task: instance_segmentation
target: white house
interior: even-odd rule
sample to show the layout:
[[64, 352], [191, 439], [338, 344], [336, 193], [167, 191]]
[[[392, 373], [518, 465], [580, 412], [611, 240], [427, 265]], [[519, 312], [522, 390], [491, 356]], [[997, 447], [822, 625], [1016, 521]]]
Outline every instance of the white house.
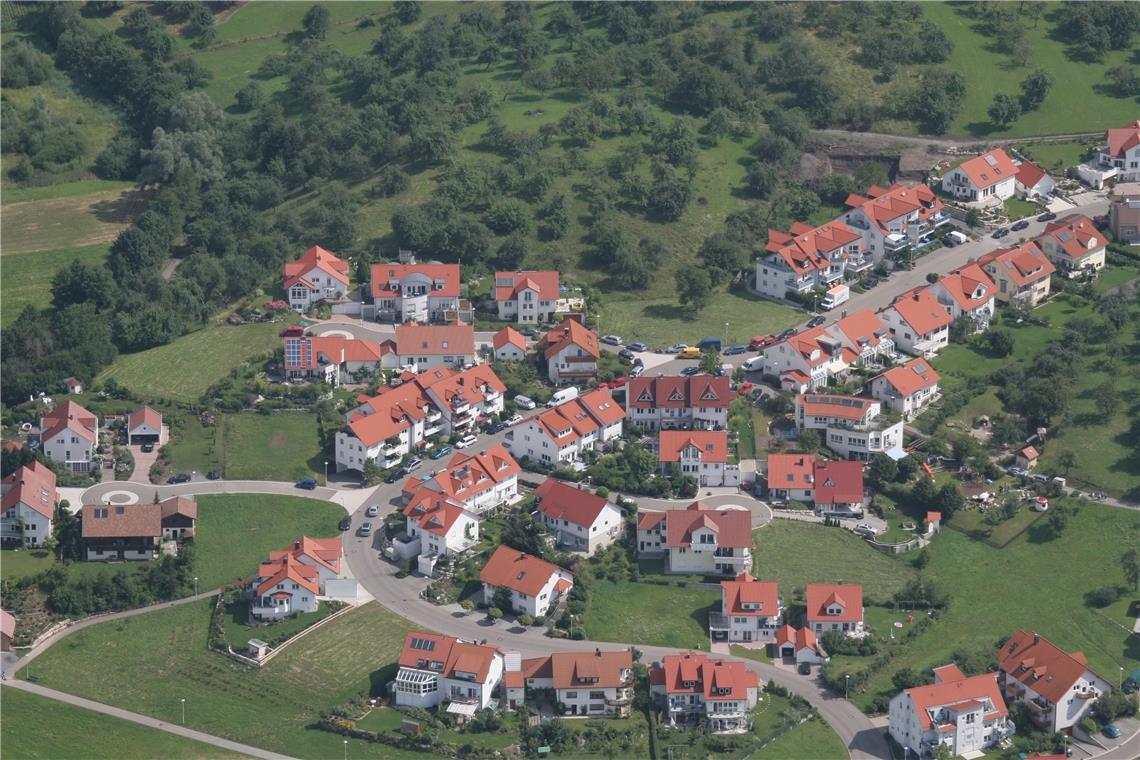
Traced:
[[1047, 733], [1066, 732], [1085, 717], [1097, 698], [1111, 689], [1110, 683], [1089, 668], [1085, 655], [1081, 652], [1067, 653], [1036, 633], [1017, 630], [998, 652], [998, 681], [1007, 702], [1019, 701], [1028, 708], [1030, 718], [1039, 729]]
[[583, 382], [595, 377], [597, 372], [597, 361], [600, 355], [600, 347], [598, 336], [575, 319], [568, 318], [545, 334], [536, 347], [547, 363], [548, 380], [555, 385], [567, 383]]
[[371, 266], [370, 292], [377, 320], [397, 323], [414, 322], [449, 322], [472, 319], [470, 305], [460, 298], [460, 268], [458, 264], [444, 264], [438, 263], [418, 264], [412, 256], [403, 256], [401, 263], [378, 263]]
[[512, 609], [503, 611], [534, 616], [546, 616], [550, 609], [563, 595], [568, 593], [573, 585], [573, 576], [567, 571], [553, 564], [500, 544], [479, 573], [483, 587], [483, 603], [489, 606], [493, 604], [496, 591], [503, 587], [510, 592]]
[[768, 455], [766, 480], [769, 499], [777, 500], [811, 502], [814, 498], [814, 467], [817, 459], [814, 455], [798, 453], [792, 454], [772, 453]]
[[996, 299], [1002, 303], [1019, 305], [1034, 308], [1050, 294], [1050, 276], [1057, 270], [1035, 241], [1028, 241], [1015, 247], [996, 249], [985, 254], [976, 261], [997, 286]]
[[625, 412], [606, 389], [596, 389], [577, 398], [567, 401], [530, 418], [512, 428], [507, 434], [505, 443], [515, 456], [555, 466], [568, 465], [581, 460], [582, 452], [596, 449], [621, 436]]
[[869, 309], [862, 309], [838, 320], [826, 328], [826, 332], [841, 343], [843, 347], [853, 353], [854, 357], [844, 351], [843, 356], [851, 359], [850, 363], [865, 367], [875, 365], [895, 355], [894, 342], [888, 327], [877, 314]]
[[819, 515], [845, 517], [859, 517], [863, 515], [865, 501], [863, 475], [863, 463], [858, 461], [842, 460], [837, 461], [817, 460], [813, 467], [814, 495], [815, 512]]
[[414, 380], [423, 387], [423, 392], [434, 408], [442, 414], [442, 424], [446, 435], [471, 431], [478, 423], [502, 412], [504, 408], [504, 393], [507, 388], [488, 365], [478, 365], [460, 372], [441, 367], [422, 373]]
[[980, 755], [983, 751], [994, 747], [1014, 731], [998, 686], [995, 672], [968, 677], [955, 665], [951, 664], [934, 669], [934, 683], [903, 690], [891, 700], [889, 708], [889, 730], [892, 738], [918, 758], [931, 757], [939, 745], [945, 745], [955, 757]]
[[555, 271], [529, 271], [496, 272], [493, 296], [500, 321], [515, 321], [519, 323], [548, 323], [553, 321], [559, 305], [560, 289], [559, 273]]
[[819, 430], [826, 446], [844, 458], [851, 459], [870, 460], [876, 453], [884, 453], [903, 444], [903, 422], [901, 417], [881, 417], [881, 402], [871, 399], [838, 395], [816, 394], [802, 394], [796, 397], [796, 421], [798, 430], [810, 429]]
[[556, 702], [565, 707], [565, 717], [628, 717], [631, 712], [634, 690], [633, 659], [630, 650], [604, 651], [597, 649], [593, 652], [557, 652], [546, 656], [524, 660], [521, 666], [526, 686], [532, 689], [554, 689]]
[[839, 631], [848, 636], [864, 636], [864, 625], [863, 588], [858, 584], [806, 584], [805, 589], [806, 604], [805, 624], [818, 637], [830, 631]]
[[126, 438], [129, 445], [148, 443], [162, 444], [162, 434], [163, 422], [161, 414], [147, 405], [129, 414], [127, 419], [126, 428]]
[[929, 287], [922, 287], [897, 296], [889, 307], [880, 312], [881, 319], [887, 325], [896, 346], [902, 351], [918, 356], [933, 356], [949, 343], [949, 327], [953, 320], [949, 313], [932, 293]]
[[1056, 184], [1047, 172], [1028, 160], [1022, 160], [1016, 163], [1017, 168], [1016, 183], [1016, 194], [1028, 200], [1043, 200], [1052, 194]]
[[2, 497], [0, 509], [0, 543], [6, 546], [12, 545], [32, 547], [41, 545], [51, 538], [55, 507], [58, 501], [55, 472], [37, 460], [15, 470], [0, 482]]
[[903, 365], [897, 366], [872, 379], [870, 386], [872, 397], [884, 403], [890, 409], [902, 415], [906, 419], [910, 419], [922, 412], [928, 405], [939, 397], [939, 387], [940, 377], [927, 360], [923, 358], [916, 358]]
[[1135, 120], [1124, 127], [1107, 129], [1105, 145], [1099, 148], [1095, 157], [1078, 167], [1078, 174], [1081, 180], [1089, 184], [1095, 189], [1103, 189], [1107, 183], [1121, 184], [1140, 181], [1140, 120]]
[[496, 332], [492, 337], [493, 356], [496, 361], [523, 361], [526, 357], [526, 338], [521, 333], [508, 326]]
[[504, 661], [502, 653], [494, 647], [467, 642], [453, 637], [421, 631], [412, 631], [407, 634], [399, 659], [392, 697], [396, 705], [426, 709], [448, 702], [447, 712], [470, 718], [479, 710], [493, 706], [493, 693], [503, 677]]
[[941, 276], [936, 282], [929, 286], [929, 291], [946, 310], [953, 321], [964, 315], [972, 321], [974, 332], [986, 330], [995, 311], [996, 285], [976, 262], [972, 262]]
[[825, 387], [831, 378], [844, 375], [852, 362], [859, 358], [856, 352], [844, 346], [844, 341], [831, 335], [824, 326], [810, 328], [764, 349], [762, 374], [777, 379], [783, 389], [798, 392]]
[[759, 581], [746, 571], [736, 576], [734, 580], [721, 581], [722, 599], [721, 612], [710, 614], [710, 637], [713, 642], [757, 642], [766, 643], [774, 641], [776, 632], [783, 624], [783, 600], [779, 593], [778, 584], [773, 581]]
[[798, 222], [791, 226], [789, 233], [770, 230], [765, 254], [757, 261], [755, 285], [757, 292], [773, 298], [784, 299], [788, 292], [805, 293], [815, 290], [826, 290], [843, 280], [850, 259], [862, 264], [862, 237], [842, 221], [836, 220], [817, 227]]
[[712, 733], [748, 731], [751, 726], [751, 713], [759, 701], [760, 684], [758, 675], [739, 660], [720, 660], [698, 652], [686, 652], [678, 655], [668, 655], [651, 667], [649, 674], [651, 689], [655, 702], [667, 717], [670, 726], [695, 727], [699, 725], [702, 717]]
[[1108, 241], [1100, 232], [1089, 218], [1080, 214], [1069, 214], [1047, 224], [1044, 233], [1036, 239], [1036, 244], [1062, 275], [1072, 278], [1084, 273], [1094, 273], [1104, 268]]
[[460, 369], [476, 364], [477, 356], [473, 327], [465, 322], [442, 325], [407, 322], [395, 326], [395, 350], [385, 368], [403, 368], [417, 373], [440, 366]]
[[814, 633], [807, 627], [795, 628], [790, 625], [784, 625], [776, 631], [774, 639], [777, 653], [781, 658], [788, 658], [798, 664], [822, 664], [828, 661], [829, 657], [818, 641]]
[[639, 512], [637, 526], [638, 557], [644, 559], [665, 557], [665, 572], [677, 574], [703, 574], [735, 577], [752, 567], [752, 547], [751, 514], [747, 509], [710, 509], [698, 501], [684, 509]]
[[406, 521], [406, 531], [409, 537], [420, 542], [419, 555], [428, 559], [420, 564], [420, 571], [429, 576], [436, 559], [465, 551], [477, 543], [479, 534], [479, 518], [461, 504], [436, 491], [421, 487], [414, 492], [403, 510]]
[[699, 487], [734, 487], [740, 484], [740, 469], [737, 463], [728, 461], [728, 450], [727, 431], [702, 431], [662, 430], [659, 435], [658, 444], [659, 471], [664, 475], [674, 467], [679, 467], [682, 475], [695, 478]]
[[93, 456], [98, 444], [98, 419], [95, 415], [71, 400], [66, 400], [40, 419], [40, 439], [43, 452], [50, 460], [63, 464], [76, 473], [88, 473], [93, 465]]
[[630, 422], [647, 431], [680, 428], [707, 429], [722, 429], [726, 426], [728, 407], [734, 396], [731, 390], [729, 378], [708, 375], [668, 376], [630, 378], [627, 384], [626, 409]]
[[848, 272], [863, 272], [887, 257], [894, 257], [908, 247], [913, 248], [933, 235], [937, 228], [950, 220], [942, 202], [932, 190], [924, 185], [909, 187], [899, 183], [888, 188], [870, 186], [864, 194], [850, 194], [844, 204], [850, 209], [843, 214], [843, 221], [860, 234], [863, 242], [862, 257], [848, 262]]
[[984, 201], [1003, 200], [1015, 196], [1018, 169], [1015, 164], [1002, 149], [998, 148], [968, 160], [945, 174], [942, 180], [942, 189], [962, 201], [969, 203]]
[[261, 565], [250, 586], [251, 616], [263, 621], [277, 621], [298, 613], [315, 612], [319, 605], [318, 596], [324, 592], [326, 582], [344, 577], [343, 547], [340, 538], [313, 538], [304, 536], [283, 550], [270, 552], [269, 560]]
[[285, 376], [291, 381], [306, 380], [319, 380], [338, 388], [343, 382], [351, 382], [355, 374], [364, 371], [373, 376], [380, 370], [384, 356], [393, 354], [395, 349], [391, 341], [380, 342], [364, 339], [356, 339], [333, 335], [319, 336], [307, 336], [303, 327], [298, 325], [286, 328], [283, 340], [283, 359]]
[[458, 451], [439, 472], [422, 479], [415, 476], [410, 477], [403, 486], [404, 495], [414, 494], [421, 488], [446, 496], [477, 515], [497, 507], [513, 503], [519, 499], [518, 484], [519, 465], [502, 444], [495, 444], [486, 450], [470, 454]]
[[84, 559], [89, 560], [123, 561], [156, 559], [162, 534], [162, 510], [158, 505], [148, 504], [115, 505], [107, 504], [90, 504], [83, 507], [81, 515], [81, 533]]
[[71, 395], [81, 395], [83, 392], [83, 386], [81, 381], [74, 377], [67, 377], [64, 381], [64, 385], [68, 394]]
[[339, 300], [345, 298], [349, 285], [349, 264], [332, 253], [318, 246], [313, 246], [306, 250], [300, 259], [284, 264], [284, 288], [291, 308], [298, 311], [304, 311], [326, 300]]
[[534, 492], [536, 507], [547, 527], [557, 538], [558, 545], [565, 550], [581, 552], [590, 557], [595, 551], [610, 545], [621, 537], [624, 527], [622, 512], [618, 507], [604, 498], [587, 491], [576, 488], [550, 477], [537, 487]]

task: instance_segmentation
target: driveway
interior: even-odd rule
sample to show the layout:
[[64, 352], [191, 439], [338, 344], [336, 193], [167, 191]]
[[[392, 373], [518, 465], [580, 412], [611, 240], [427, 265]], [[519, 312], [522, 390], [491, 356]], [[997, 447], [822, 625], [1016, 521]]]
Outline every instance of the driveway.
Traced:
[[158, 459], [158, 446], [155, 444], [149, 452], [144, 452], [142, 445], [137, 444], [127, 446], [131, 453], [134, 459], [134, 468], [129, 479], [130, 482], [150, 484], [149, 474], [152, 466]]

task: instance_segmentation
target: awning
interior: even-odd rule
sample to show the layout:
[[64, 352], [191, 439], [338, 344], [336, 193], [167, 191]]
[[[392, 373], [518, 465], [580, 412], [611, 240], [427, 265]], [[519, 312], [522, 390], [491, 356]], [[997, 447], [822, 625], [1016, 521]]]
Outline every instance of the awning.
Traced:
[[908, 452], [899, 446], [895, 446], [884, 453], [894, 461], [898, 461], [908, 456]]
[[448, 713], [472, 717], [474, 716], [478, 709], [478, 704], [473, 702], [471, 703], [462, 703], [453, 701], [448, 704], [446, 711]]

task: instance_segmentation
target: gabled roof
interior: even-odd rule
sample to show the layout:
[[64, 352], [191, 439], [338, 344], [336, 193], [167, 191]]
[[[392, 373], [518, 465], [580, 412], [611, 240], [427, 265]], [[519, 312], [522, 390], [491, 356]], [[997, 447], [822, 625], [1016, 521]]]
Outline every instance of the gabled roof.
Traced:
[[578, 400], [581, 406], [603, 427], [608, 427], [622, 421], [625, 417], [625, 410], [613, 399], [612, 395], [608, 389], [595, 389], [579, 396]]
[[814, 485], [814, 467], [816, 460], [815, 456], [810, 454], [791, 454], [773, 453], [768, 455], [768, 461], [767, 484], [769, 489], [812, 489]]
[[664, 511], [653, 511], [639, 510], [637, 516], [637, 528], [640, 530], [652, 530], [657, 528], [665, 522], [668, 513]]
[[82, 510], [82, 538], [111, 538], [158, 537], [162, 535], [161, 519], [162, 515], [161, 509], [154, 504], [112, 505], [97, 504], [84, 506]]
[[964, 266], [940, 277], [934, 287], [940, 292], [945, 292], [958, 306], [961, 311], [968, 312], [987, 304], [994, 298], [997, 289], [993, 282], [978, 263], [972, 262]]
[[795, 653], [807, 649], [816, 652], [820, 652], [815, 634], [806, 626], [797, 629], [790, 625], [786, 624], [777, 630], [775, 640], [776, 646], [779, 647], [787, 643], [793, 643]]
[[492, 664], [499, 651], [494, 647], [467, 642], [454, 637], [421, 631], [410, 631], [407, 635], [398, 661], [399, 667], [436, 672], [446, 678], [455, 678], [457, 673], [472, 673], [477, 683], [485, 683], [490, 673]]
[[42, 463], [37, 460], [22, 466], [4, 478], [1, 486], [3, 494], [0, 504], [0, 513], [13, 508], [18, 504], [23, 504], [48, 519], [53, 519], [55, 506], [58, 501], [55, 472]]
[[798, 395], [796, 401], [797, 407], [803, 409], [804, 415], [808, 417], [825, 417], [856, 421], [863, 421], [874, 407], [879, 403], [873, 399], [835, 394], [827, 394], [809, 393]]
[[174, 496], [159, 502], [159, 506], [162, 520], [165, 520], [176, 515], [183, 516], [193, 520], [197, 520], [198, 510], [198, 506], [196, 502], [189, 498], [181, 496]]
[[[943, 708], [956, 712], [990, 706], [983, 719], [988, 720], [1005, 716], [1007, 712], [997, 681], [996, 673], [987, 673], [967, 678], [953, 665], [934, 669], [937, 676], [941, 671], [949, 680], [942, 680], [938, 683], [906, 689], [904, 693], [911, 699], [923, 730], [931, 730], [935, 725], [931, 718]], [[952, 671], [957, 671], [958, 678], [948, 678], [956, 674]]]
[[692, 535], [696, 530], [707, 529], [713, 531], [717, 537], [717, 546], [728, 548], [752, 548], [751, 515], [748, 510], [710, 509], [705, 507], [698, 501], [683, 510], [669, 510], [665, 512], [666, 528], [666, 548], [691, 547], [693, 539]]
[[706, 431], [662, 430], [659, 435], [658, 458], [660, 462], [680, 462], [682, 454], [689, 447], [698, 449], [702, 463], [727, 463], [727, 431]]
[[521, 292], [526, 289], [538, 291], [540, 300], [554, 301], [558, 299], [560, 294], [560, 277], [558, 271], [538, 271], [529, 270], [513, 272], [495, 272], [495, 278], [494, 301], [505, 301], [516, 300]]
[[814, 228], [799, 222], [792, 225], [789, 234], [770, 229], [766, 251], [770, 254], [778, 255], [793, 272], [800, 274], [829, 266], [828, 257], [845, 246], [861, 240], [861, 236], [840, 220], [835, 220]]
[[456, 452], [444, 469], [429, 479], [423, 480], [413, 476], [403, 486], [404, 493], [413, 493], [421, 486], [462, 502], [494, 488], [496, 484], [518, 475], [521, 469], [515, 460], [502, 444], [497, 444], [484, 451], [470, 454], [463, 452]]
[[1020, 450], [1020, 454], [1027, 459], [1035, 459], [1040, 456], [1036, 448], [1032, 446], [1027, 446]]
[[504, 587], [532, 597], [537, 596], [553, 576], [564, 571], [556, 565], [501, 544], [495, 551], [480, 572], [480, 581], [494, 587]]
[[[863, 590], [861, 584], [807, 584], [805, 588], [806, 604], [806, 616], [808, 620], [819, 620], [835, 622], [858, 622], [863, 620]], [[838, 615], [826, 615], [826, 608], [837, 603], [844, 611]]]
[[576, 320], [567, 318], [559, 325], [547, 332], [539, 342], [539, 349], [543, 351], [545, 358], [550, 359], [565, 348], [571, 346], [575, 346], [596, 359], [600, 354], [598, 335]]
[[1003, 273], [1019, 287], [1022, 287], [1048, 278], [1056, 269], [1034, 241], [1027, 241], [1019, 246], [1010, 248], [1000, 248], [989, 252], [978, 259], [976, 263], [991, 273], [998, 271]]
[[755, 672], [748, 669], [742, 661], [714, 659], [702, 653], [686, 652], [663, 657], [660, 667], [655, 666], [654, 670], [659, 672], [650, 679], [663, 684], [667, 694], [701, 694], [706, 701], [742, 701], [747, 699], [749, 689], [759, 689], [759, 677]]
[[890, 233], [889, 224], [901, 217], [907, 216], [917, 211], [919, 221], [923, 221], [942, 210], [943, 206], [942, 202], [930, 188], [921, 184], [913, 187], [897, 184], [889, 188], [871, 186], [864, 195], [850, 194], [844, 204], [853, 209], [860, 209], [883, 233]]
[[831, 334], [842, 339], [847, 343], [860, 349], [877, 347], [883, 339], [889, 337], [889, 330], [876, 313], [868, 309], [862, 309], [837, 321], [831, 326], [832, 330]]
[[1017, 182], [1028, 188], [1032, 189], [1043, 179], [1048, 176], [1047, 172], [1028, 160], [1022, 160], [1017, 166]]
[[426, 415], [423, 409], [430, 403], [423, 395], [421, 387], [416, 382], [405, 382], [398, 386], [383, 388], [379, 394], [363, 403], [371, 411], [367, 415], [362, 412], [350, 416], [347, 426], [352, 435], [361, 441], [365, 447], [370, 447], [396, 435], [410, 426], [413, 421], [424, 419]]
[[[778, 583], [772, 581], [757, 581], [748, 572], [738, 574], [733, 581], [721, 581], [722, 595], [722, 614], [729, 615], [774, 617], [780, 614]], [[750, 605], [747, 609], [744, 604]]]
[[349, 284], [348, 272], [350, 264], [320, 246], [312, 246], [304, 252], [298, 260], [286, 263], [284, 267], [285, 285], [286, 289], [298, 281], [304, 281], [311, 289], [313, 284], [304, 279], [304, 275], [316, 268], [346, 285]]
[[1136, 120], [1121, 128], [1109, 128], [1106, 133], [1106, 140], [1109, 154], [1116, 158], [1124, 158], [1126, 151], [1140, 145], [1140, 120]]
[[445, 538], [457, 522], [467, 511], [463, 506], [440, 493], [429, 488], [419, 487], [413, 493], [403, 511], [404, 516], [416, 520], [420, 529]]
[[544, 481], [534, 492], [538, 510], [550, 519], [565, 520], [588, 529], [596, 522], [609, 503], [606, 499], [589, 492], [576, 488], [552, 478]]
[[837, 358], [843, 358], [842, 343], [827, 333], [826, 327], [821, 325], [801, 332], [771, 346], [765, 349], [765, 353], [775, 350], [784, 343], [792, 350], [798, 353], [809, 366], [814, 367], [829, 363]]
[[927, 360], [923, 358], [915, 358], [903, 365], [896, 366], [874, 379], [882, 379], [893, 387], [902, 397], [907, 397], [919, 391], [934, 385], [940, 381], [940, 377]]
[[528, 422], [537, 426], [539, 430], [559, 447], [565, 446], [599, 430], [601, 426], [575, 398], [530, 418]]
[[[420, 264], [376, 263], [371, 266], [371, 290], [373, 298], [385, 298], [389, 299], [402, 297], [400, 286], [406, 279], [430, 287], [426, 294], [430, 297], [460, 297], [460, 266], [456, 264]], [[396, 287], [389, 287], [394, 282]]]
[[948, 313], [937, 300], [928, 288], [918, 288], [895, 298], [890, 308], [894, 310], [907, 325], [919, 336], [928, 334], [949, 326], [953, 320]]
[[629, 650], [603, 652], [599, 649], [593, 652], [557, 652], [544, 657], [525, 659], [522, 664], [522, 671], [529, 678], [551, 678], [553, 689], [572, 689], [576, 687], [598, 689], [615, 688], [628, 684], [633, 664], [632, 655]]
[[271, 558], [268, 562], [261, 564], [258, 571], [255, 594], [260, 597], [282, 582], [292, 582], [297, 584], [315, 595], [319, 593], [319, 572], [317, 567], [303, 563], [291, 554], [287, 552], [278, 552], [275, 558], [271, 553]]
[[694, 375], [689, 377], [677, 376], [641, 377], [629, 379], [627, 388], [627, 407], [644, 409], [727, 408], [733, 398], [728, 377], [719, 377], [708, 375]]
[[16, 621], [13, 615], [6, 610], [0, 609], [0, 633], [10, 638], [14, 635]]
[[416, 378], [416, 382], [422, 386], [429, 397], [438, 404], [448, 405], [452, 409], [456, 404], [467, 403], [473, 405], [482, 403], [489, 393], [503, 393], [507, 388], [489, 365], [484, 364], [475, 366], [461, 372], [453, 372], [433, 381], [435, 375], [424, 373]]
[[511, 327], [507, 326], [496, 332], [492, 338], [493, 349], [498, 350], [509, 344], [518, 347], [521, 351], [525, 352], [526, 348], [526, 340], [523, 335]]
[[396, 353], [402, 357], [445, 355], [473, 355], [475, 351], [474, 331], [470, 324], [461, 322], [448, 325], [424, 325], [413, 323], [406, 323], [395, 326]]
[[1002, 181], [1016, 176], [1018, 171], [1013, 162], [1002, 149], [998, 148], [963, 162], [958, 168], [970, 181], [976, 187], [981, 189], [990, 187]]
[[347, 362], [379, 362], [383, 356], [394, 351], [394, 346], [390, 340], [380, 343], [370, 340], [328, 335], [330, 336], [285, 336], [284, 342], [287, 347], [292, 341], [299, 341], [301, 346], [297, 361], [291, 361], [290, 352], [285, 352], [285, 369], [315, 369], [327, 362], [338, 365]]
[[54, 407], [51, 411], [44, 415], [41, 421], [41, 440], [47, 440], [53, 438], [65, 430], [69, 430], [93, 444], [97, 441], [96, 429], [97, 419], [95, 415], [69, 399]]
[[1103, 250], [1108, 242], [1088, 217], [1080, 214], [1070, 214], [1047, 224], [1043, 235], [1037, 239], [1041, 248], [1046, 249], [1047, 239], [1051, 239], [1067, 256], [1074, 260], [1079, 260], [1084, 257]]
[[307, 536], [303, 536], [282, 550], [270, 552], [270, 562], [277, 561], [283, 557], [287, 556], [297, 560], [308, 559], [312, 565], [321, 566], [339, 575], [343, 553], [343, 548], [341, 539], [337, 537], [327, 538], [315, 538]]
[[814, 468], [815, 491], [814, 500], [817, 505], [846, 504], [860, 503], [864, 501], [863, 474], [863, 462], [841, 460], [839, 461], [816, 461]]
[[162, 423], [162, 415], [158, 412], [147, 405], [129, 414], [127, 425], [129, 431], [133, 430], [145, 424], [156, 430], [160, 430]]

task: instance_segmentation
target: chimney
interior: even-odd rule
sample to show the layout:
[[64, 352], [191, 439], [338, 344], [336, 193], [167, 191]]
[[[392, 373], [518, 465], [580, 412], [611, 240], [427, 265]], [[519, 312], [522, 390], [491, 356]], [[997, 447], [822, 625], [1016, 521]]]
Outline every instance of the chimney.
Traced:
[[600, 648], [596, 648], [595, 653], [597, 657], [600, 657], [601, 656], [601, 652]]
[[1038, 633], [1034, 632], [1033, 636], [1034, 640], [1034, 644], [1035, 644], [1039, 643], [1040, 639], [1040, 635]]

